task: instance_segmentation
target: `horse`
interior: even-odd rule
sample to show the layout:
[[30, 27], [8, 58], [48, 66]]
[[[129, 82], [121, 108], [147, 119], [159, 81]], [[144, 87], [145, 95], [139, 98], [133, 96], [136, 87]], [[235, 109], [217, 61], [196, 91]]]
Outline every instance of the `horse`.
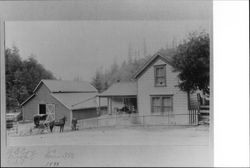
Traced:
[[60, 132], [63, 132], [64, 130], [64, 126], [66, 121], [66, 117], [65, 116], [62, 118], [58, 120], [60, 121], [55, 121], [51, 122], [49, 126], [52, 133], [54, 126], [59, 126], [60, 128]]
[[[50, 128], [51, 133], [52, 131], [53, 126], [52, 128], [53, 124], [54, 126], [54, 121], [52, 117], [51, 119], [51, 115], [47, 114], [37, 114], [35, 115], [34, 116], [34, 120], [35, 128], [37, 128], [41, 130], [41, 131], [45, 131], [43, 130]], [[31, 133], [32, 131], [32, 127], [30, 131]]]
[[36, 114], [38, 115], [34, 115], [34, 119], [33, 117], [34, 121], [35, 127], [38, 128], [40, 124], [40, 121], [45, 121], [48, 115], [46, 114], [40, 115]]

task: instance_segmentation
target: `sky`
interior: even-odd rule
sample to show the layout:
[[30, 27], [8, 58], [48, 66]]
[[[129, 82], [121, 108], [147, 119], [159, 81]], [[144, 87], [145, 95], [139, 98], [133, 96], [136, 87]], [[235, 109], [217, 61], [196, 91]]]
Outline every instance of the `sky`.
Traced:
[[187, 37], [188, 33], [195, 31], [208, 31], [208, 21], [195, 20], [197, 21], [36, 21], [22, 21], [6, 22], [6, 47], [11, 47], [14, 45], [20, 49], [20, 54], [23, 59], [25, 59], [32, 55], [46, 68], [54, 73], [57, 78], [61, 78], [67, 80], [72, 80], [77, 77], [83, 80], [90, 81], [97, 68], [103, 67], [104, 71], [106, 69], [115, 61], [119, 64], [128, 57], [128, 52], [129, 44], [133, 50], [140, 50], [140, 55], [137, 54], [137, 58], [143, 57], [143, 47], [145, 42], [147, 54], [153, 54], [159, 50], [160, 48], [171, 47], [174, 39], [175, 43], [180, 42]]
[[[153, 54], [161, 48], [171, 47], [173, 40], [177, 43], [180, 42], [187, 37], [188, 33], [195, 31], [209, 31], [209, 21], [207, 15], [207, 10], [198, 10], [197, 6], [193, 11], [191, 3], [187, 8], [182, 8], [179, 4], [168, 7], [170, 12], [171, 19], [159, 20], [141, 20], [127, 20], [118, 19], [112, 20], [103, 19], [93, 20], [70, 20], [56, 21], [52, 20], [46, 21], [6, 21], [5, 28], [6, 47], [10, 48], [14, 45], [19, 48], [21, 57], [25, 59], [32, 55], [47, 69], [51, 71], [58, 78], [66, 80], [72, 80], [79, 77], [81, 80], [90, 81], [98, 68], [108, 69], [114, 62], [120, 63], [128, 58], [128, 49], [130, 45], [133, 50], [140, 50], [140, 55], [137, 54], [137, 58], [143, 58], [143, 46], [146, 45], [147, 54]], [[191, 18], [183, 19], [183, 13], [190, 14]], [[163, 10], [156, 6], [151, 7]]]

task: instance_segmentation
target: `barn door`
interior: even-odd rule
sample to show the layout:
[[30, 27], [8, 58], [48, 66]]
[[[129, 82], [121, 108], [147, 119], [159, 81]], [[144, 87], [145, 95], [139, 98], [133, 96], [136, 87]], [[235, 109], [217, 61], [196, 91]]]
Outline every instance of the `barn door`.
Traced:
[[46, 104], [46, 110], [48, 114], [53, 114], [51, 115], [53, 118], [54, 121], [55, 119], [55, 104]]

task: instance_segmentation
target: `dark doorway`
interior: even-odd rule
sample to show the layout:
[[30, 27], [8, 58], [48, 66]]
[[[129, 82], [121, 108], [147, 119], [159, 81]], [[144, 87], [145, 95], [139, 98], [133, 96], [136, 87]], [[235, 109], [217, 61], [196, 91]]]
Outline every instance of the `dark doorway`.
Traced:
[[46, 104], [39, 104], [39, 114], [46, 114]]

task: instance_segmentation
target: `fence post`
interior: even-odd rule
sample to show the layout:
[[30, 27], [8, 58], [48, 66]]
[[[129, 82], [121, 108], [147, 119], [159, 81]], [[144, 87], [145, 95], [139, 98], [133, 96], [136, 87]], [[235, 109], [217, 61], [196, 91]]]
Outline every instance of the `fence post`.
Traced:
[[117, 117], [115, 117], [115, 126], [117, 126]]
[[198, 111], [196, 109], [195, 117], [195, 121], [196, 119], [195, 125], [198, 125], [199, 124], [198, 115]]
[[142, 115], [142, 125], [144, 128], [144, 115]]
[[19, 124], [17, 120], [16, 129], [16, 134], [18, 134], [18, 130]]
[[192, 126], [194, 123], [194, 110], [192, 110]]
[[168, 121], [167, 125], [171, 125], [170, 122], [171, 121], [170, 118], [169, 112], [167, 112], [167, 121]]
[[193, 108], [191, 111], [191, 125], [193, 125]]
[[194, 125], [196, 125], [196, 110], [194, 110]]

